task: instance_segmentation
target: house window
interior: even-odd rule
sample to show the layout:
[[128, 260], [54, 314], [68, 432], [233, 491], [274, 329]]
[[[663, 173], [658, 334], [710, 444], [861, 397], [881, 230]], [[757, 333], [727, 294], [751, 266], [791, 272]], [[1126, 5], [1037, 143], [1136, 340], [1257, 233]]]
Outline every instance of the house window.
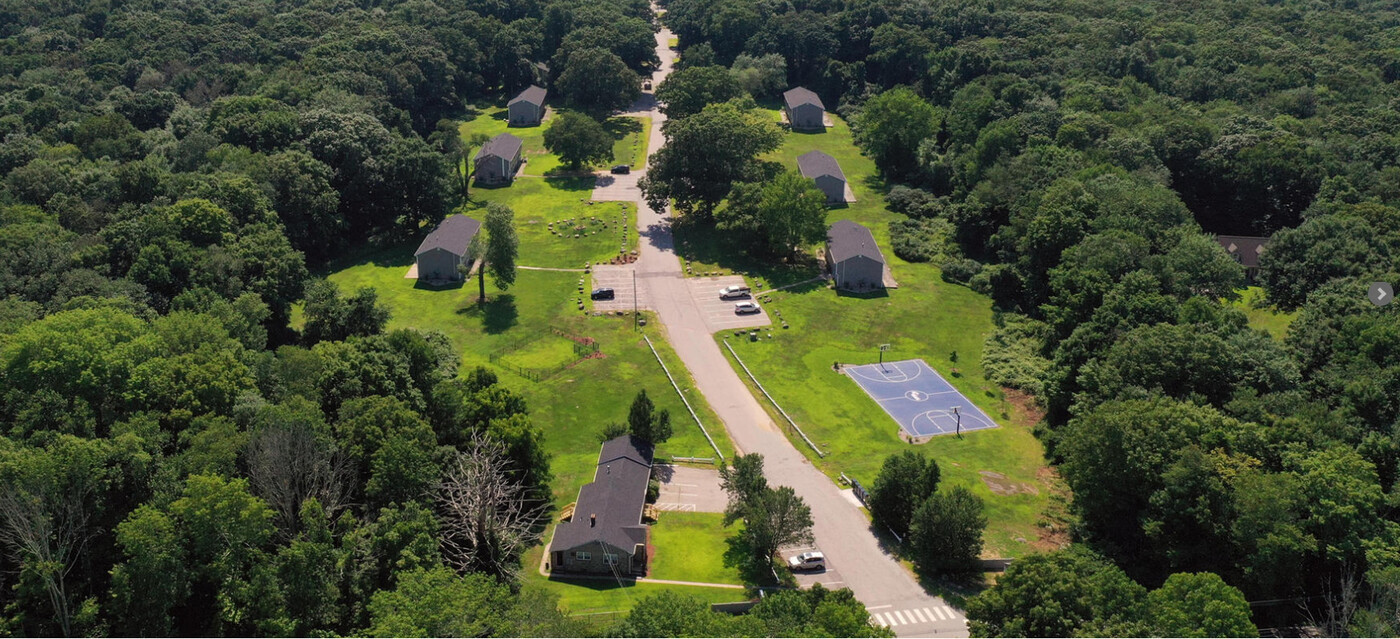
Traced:
[[588, 552], [574, 552], [575, 559], [582, 561], [587, 561], [591, 560], [591, 554]]
[[605, 553], [604, 555], [605, 565], [617, 565], [618, 559], [618, 555], [611, 553]]

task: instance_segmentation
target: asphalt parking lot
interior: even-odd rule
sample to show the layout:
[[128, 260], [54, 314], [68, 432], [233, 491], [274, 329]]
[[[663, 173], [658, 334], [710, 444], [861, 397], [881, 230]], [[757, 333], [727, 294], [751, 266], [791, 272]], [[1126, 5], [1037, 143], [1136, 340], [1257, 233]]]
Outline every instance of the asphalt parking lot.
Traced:
[[[595, 311], [629, 311], [634, 309], [634, 268], [630, 265], [595, 265], [592, 270], [591, 288], [585, 288], [585, 295], [597, 288], [613, 288], [616, 296], [611, 300], [594, 300], [592, 304]], [[649, 308], [643, 291], [635, 301], [638, 308]]]
[[[770, 326], [771, 322], [761, 302], [752, 298], [720, 299], [719, 294], [720, 289], [733, 285], [744, 285], [743, 276], [732, 275], [717, 277], [689, 278], [685, 281], [689, 287], [691, 294], [711, 333], [734, 329]], [[748, 300], [759, 303], [760, 313], [741, 315], [735, 313], [735, 303]]]
[[[824, 570], [808, 571], [797, 571], [793, 573], [796, 580], [801, 588], [808, 588], [817, 583], [821, 583], [825, 588], [836, 589], [845, 587], [845, 583], [840, 573], [839, 567], [828, 564]], [[813, 545], [797, 547], [785, 547], [780, 549], [780, 555], [785, 562], [790, 558], [801, 553], [811, 551], [821, 551], [819, 547]]]
[[727, 497], [722, 488], [718, 471], [710, 468], [698, 468], [686, 466], [658, 464], [655, 471], [656, 476], [660, 483], [660, 494], [656, 503], [659, 510], [689, 512], [723, 512], [727, 504]]

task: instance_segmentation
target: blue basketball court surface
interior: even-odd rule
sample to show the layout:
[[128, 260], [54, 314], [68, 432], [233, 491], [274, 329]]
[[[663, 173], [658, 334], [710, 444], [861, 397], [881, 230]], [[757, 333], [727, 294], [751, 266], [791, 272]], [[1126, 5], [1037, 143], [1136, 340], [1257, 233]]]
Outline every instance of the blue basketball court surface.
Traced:
[[971, 431], [998, 427], [995, 422], [920, 358], [886, 363], [842, 367], [842, 371], [864, 389], [910, 436], [923, 437], [954, 433]]

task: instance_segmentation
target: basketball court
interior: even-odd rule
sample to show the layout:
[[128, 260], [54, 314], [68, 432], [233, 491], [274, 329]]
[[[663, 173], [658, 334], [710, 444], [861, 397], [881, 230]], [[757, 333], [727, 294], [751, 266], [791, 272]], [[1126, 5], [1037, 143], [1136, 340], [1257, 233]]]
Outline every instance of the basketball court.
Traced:
[[886, 363], [842, 367], [842, 372], [851, 378], [873, 399], [912, 437], [921, 438], [945, 434], [995, 428], [997, 424], [920, 358]]

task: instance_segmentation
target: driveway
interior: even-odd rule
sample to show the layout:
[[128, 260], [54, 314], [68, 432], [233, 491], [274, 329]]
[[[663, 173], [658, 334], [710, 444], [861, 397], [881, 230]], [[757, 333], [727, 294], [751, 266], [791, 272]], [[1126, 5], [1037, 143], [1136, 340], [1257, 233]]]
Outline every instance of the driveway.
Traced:
[[[616, 296], [611, 300], [594, 300], [592, 304], [595, 311], [632, 311], [634, 307], [644, 309], [649, 308], [646, 287], [634, 287], [634, 268], [630, 265], [597, 265], [592, 268], [592, 288], [613, 288]], [[634, 300], [634, 290], [637, 295]]]
[[616, 175], [602, 171], [596, 175], [595, 187], [592, 193], [592, 199], [599, 201], [617, 201], [636, 202], [642, 197], [637, 185], [642, 173], [641, 168], [633, 170], [630, 174]]
[[660, 482], [660, 495], [656, 504], [659, 510], [670, 511], [719, 513], [724, 511], [727, 504], [727, 496], [722, 488], [718, 471], [712, 468], [698, 468], [686, 466], [658, 464], [654, 472]]
[[[751, 297], [730, 299], [721, 299], [718, 294], [721, 289], [733, 285], [746, 285], [742, 276], [733, 275], [717, 277], [687, 278], [685, 282], [696, 305], [711, 333], [744, 328], [771, 326], [772, 322], [760, 302]], [[740, 301], [753, 301], [759, 304], [760, 313], [741, 315], [735, 313], [735, 304]]]

